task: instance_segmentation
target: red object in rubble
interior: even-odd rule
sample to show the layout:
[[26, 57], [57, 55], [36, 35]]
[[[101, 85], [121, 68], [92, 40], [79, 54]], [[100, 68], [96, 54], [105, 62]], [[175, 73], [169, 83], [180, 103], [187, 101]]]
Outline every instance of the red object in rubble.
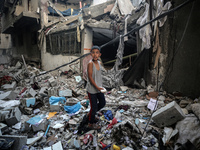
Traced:
[[108, 145], [106, 145], [102, 142], [100, 142], [102, 146], [102, 148], [104, 148]]
[[19, 94], [20, 95], [26, 91], [27, 90], [26, 86]]

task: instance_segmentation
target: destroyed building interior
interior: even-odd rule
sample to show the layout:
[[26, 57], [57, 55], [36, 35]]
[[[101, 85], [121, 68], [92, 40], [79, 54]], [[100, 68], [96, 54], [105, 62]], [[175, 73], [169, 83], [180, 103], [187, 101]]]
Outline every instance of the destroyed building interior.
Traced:
[[[143, 150], [200, 150], [200, 80], [199, 76], [200, 72], [200, 35], [200, 16], [200, 0], [0, 0], [0, 149], [15, 150]], [[100, 128], [96, 129], [89, 127], [89, 117], [92, 110], [91, 98], [86, 88], [87, 82], [91, 82], [88, 76], [88, 64], [92, 59], [91, 50], [94, 45], [99, 45], [101, 66], [102, 85], [105, 89], [104, 93], [106, 105], [96, 113], [95, 122]]]

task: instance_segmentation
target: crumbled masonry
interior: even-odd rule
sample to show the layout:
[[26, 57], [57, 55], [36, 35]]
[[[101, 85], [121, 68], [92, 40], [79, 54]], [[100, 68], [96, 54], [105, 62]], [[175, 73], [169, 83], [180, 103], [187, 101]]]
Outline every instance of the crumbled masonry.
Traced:
[[[90, 149], [124, 150], [157, 149], [176, 149], [189, 146], [198, 149], [200, 148], [200, 135], [196, 134], [200, 132], [199, 119], [199, 111], [200, 99], [193, 100], [187, 97], [177, 96], [163, 92], [159, 92], [155, 91], [153, 86], [149, 85], [146, 89], [135, 89], [121, 85], [118, 89], [114, 88], [108, 89], [105, 94], [106, 102], [106, 106], [96, 114], [96, 123], [102, 127], [98, 130], [94, 130], [88, 127], [88, 113], [90, 109], [89, 100], [85, 89], [83, 80], [77, 82], [75, 76], [81, 76], [72, 70], [69, 71], [71, 75], [67, 76], [67, 71], [56, 76], [50, 74], [46, 74], [36, 77], [34, 80], [30, 78], [41, 73], [42, 70], [29, 66], [26, 66], [30, 75], [26, 76], [26, 68], [19, 62], [14, 66], [5, 67], [0, 73], [0, 78], [4, 80], [6, 76], [9, 76], [0, 89], [0, 139], [4, 147], [19, 150], [34, 150], [39, 149], [44, 150], [85, 149], [92, 150]], [[151, 98], [158, 99], [158, 106], [148, 124], [152, 111], [149, 102]], [[20, 78], [15, 78], [16, 73], [20, 71]]]

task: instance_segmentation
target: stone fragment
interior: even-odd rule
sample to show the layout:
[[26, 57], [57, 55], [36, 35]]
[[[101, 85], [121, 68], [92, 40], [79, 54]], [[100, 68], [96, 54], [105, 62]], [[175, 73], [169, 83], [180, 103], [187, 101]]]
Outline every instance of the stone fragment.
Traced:
[[58, 84], [57, 83], [56, 81], [52, 76], [48, 81], [51, 86], [54, 87]]
[[62, 145], [60, 140], [59, 142], [58, 142], [53, 145], [52, 146], [52, 150], [63, 150]]
[[11, 83], [13, 84], [6, 84], [2, 85], [2, 88], [7, 91], [14, 90], [15, 89], [17, 84], [15, 80], [14, 82]]
[[157, 126], [162, 127], [169, 126], [175, 123], [180, 120], [182, 120], [185, 116], [180, 107], [174, 100], [173, 102], [172, 102], [168, 104], [164, 107], [160, 108], [160, 109], [153, 113], [152, 118], [152, 119], [156, 124]]
[[0, 133], [3, 134], [8, 128], [8, 126], [6, 124], [2, 123], [0, 123]]
[[16, 108], [12, 109], [10, 113], [6, 116], [5, 120], [8, 126], [10, 126], [14, 125], [20, 121], [21, 119], [21, 112], [17, 106]]
[[7, 91], [9, 92], [6, 92], [2, 94], [0, 94], [0, 100], [12, 100], [16, 99], [17, 95], [17, 94], [12, 91]]
[[56, 111], [54, 112], [59, 112], [60, 110], [59, 102], [58, 102], [56, 103], [55, 103], [51, 105], [50, 106], [50, 111], [52, 112]]
[[200, 119], [200, 103], [194, 103], [196, 104], [192, 104], [191, 107], [194, 114]]
[[67, 90], [63, 90], [59, 91], [59, 95], [60, 97], [67, 96], [71, 97], [72, 95], [72, 90], [66, 89]]
[[191, 101], [189, 100], [181, 100], [179, 104], [179, 105], [181, 108], [185, 108], [187, 105], [191, 103]]
[[32, 128], [34, 132], [41, 131], [46, 131], [48, 124], [48, 123], [47, 119], [45, 119], [38, 125], [32, 125]]

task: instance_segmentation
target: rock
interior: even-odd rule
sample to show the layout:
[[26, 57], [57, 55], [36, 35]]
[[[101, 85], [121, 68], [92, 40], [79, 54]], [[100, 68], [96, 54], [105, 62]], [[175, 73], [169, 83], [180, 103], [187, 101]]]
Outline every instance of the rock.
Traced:
[[195, 103], [197, 104], [192, 104], [191, 106], [192, 110], [196, 116], [200, 119], [200, 103]]

